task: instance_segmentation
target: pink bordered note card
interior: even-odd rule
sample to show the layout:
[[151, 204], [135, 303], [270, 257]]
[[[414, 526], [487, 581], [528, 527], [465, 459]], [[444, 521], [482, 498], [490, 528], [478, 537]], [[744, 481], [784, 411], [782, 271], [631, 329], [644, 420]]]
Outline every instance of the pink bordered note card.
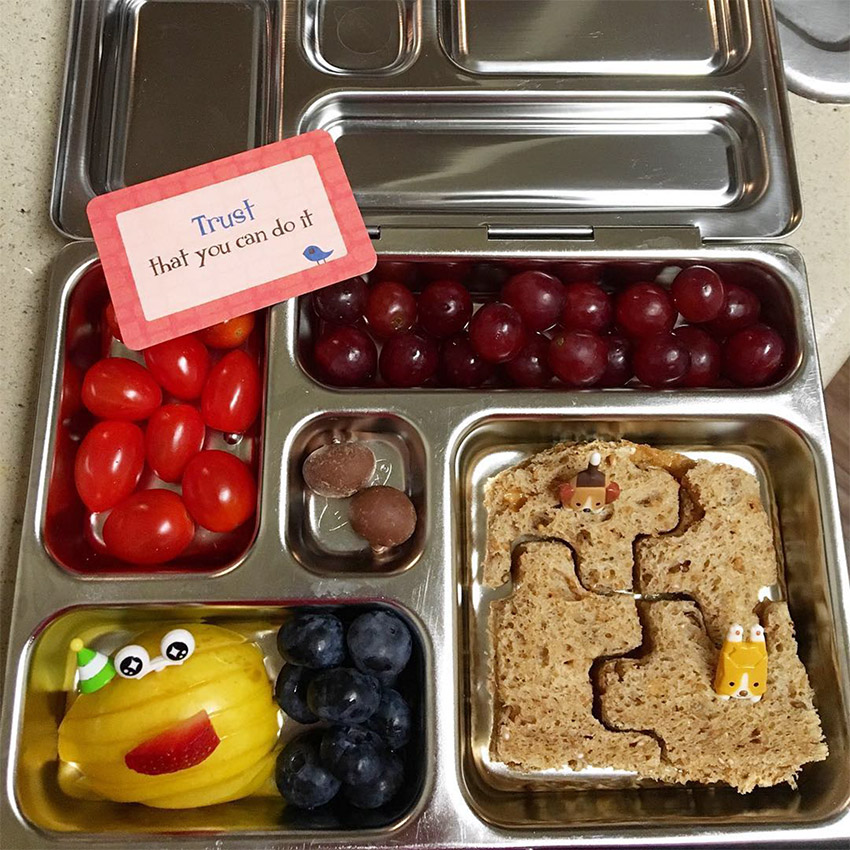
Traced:
[[315, 131], [96, 197], [88, 205], [87, 212], [124, 342], [131, 349], [141, 349], [372, 270], [377, 260], [334, 142], [325, 131]]

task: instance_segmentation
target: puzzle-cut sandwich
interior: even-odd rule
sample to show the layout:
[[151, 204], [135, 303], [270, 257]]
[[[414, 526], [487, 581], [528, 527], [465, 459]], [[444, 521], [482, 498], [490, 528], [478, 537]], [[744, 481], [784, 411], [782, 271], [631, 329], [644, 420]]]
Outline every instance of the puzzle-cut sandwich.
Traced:
[[[804, 763], [823, 760], [827, 753], [806, 672], [796, 653], [793, 625], [785, 603], [766, 603], [763, 612], [769, 667], [765, 694], [758, 702], [719, 699], [712, 686], [718, 653], [707, 633], [696, 604], [685, 601], [638, 602], [647, 627], [650, 650], [645, 657], [604, 662], [599, 678], [601, 716], [611, 728], [649, 730], [664, 741], [665, 767], [673, 767], [661, 773], [661, 778], [705, 783], [724, 782], [745, 793], [756, 787], [788, 782], [794, 787], [796, 775]], [[641, 772], [651, 776], [652, 765]]]
[[617, 732], [605, 727], [594, 717], [590, 667], [597, 657], [626, 653], [641, 645], [642, 635], [635, 599], [623, 594], [604, 596], [587, 592], [576, 579], [572, 553], [565, 544], [554, 542], [528, 543], [517, 559], [513, 595], [491, 605], [490, 628], [495, 660], [493, 679], [497, 705], [491, 751], [497, 760], [528, 769], [542, 769], [564, 763], [574, 769], [601, 764], [627, 770], [643, 769], [654, 774], [662, 772], [660, 744], [652, 737], [638, 732]]
[[[568, 543], [576, 553], [578, 576], [584, 588], [595, 591], [629, 590], [633, 588], [633, 544], [636, 537], [673, 529], [679, 521], [679, 484], [673, 473], [686, 471], [693, 463], [681, 455], [627, 442], [607, 443], [599, 441], [585, 444], [561, 444], [537, 454], [516, 466], [501, 472], [487, 483], [484, 502], [488, 512], [487, 552], [483, 568], [484, 583], [492, 587], [504, 584], [510, 577], [512, 547], [522, 539], [557, 539]], [[588, 467], [588, 459], [596, 451], [602, 460], [598, 469], [619, 487], [619, 497], [596, 514], [591, 511], [566, 509], [561, 504], [560, 488]]]
[[804, 764], [826, 758], [827, 752], [806, 671], [798, 658], [793, 626], [785, 603], [759, 602], [764, 590], [780, 585], [771, 524], [762, 506], [757, 479], [742, 470], [626, 441], [558, 444], [495, 476], [487, 483], [488, 537], [482, 580], [494, 588], [512, 579], [511, 594], [491, 604], [489, 624], [493, 705], [492, 757], [519, 772], [591, 767], [634, 771], [638, 777], [673, 782], [727, 783], [740, 791], [793, 781]]
[[681, 486], [690, 509], [674, 533], [639, 540], [636, 546], [637, 584], [642, 594], [684, 594], [694, 599], [702, 611], [710, 637], [716, 643], [721, 643], [730, 623], [750, 624], [756, 621], [755, 610], [761, 588], [777, 585], [777, 561], [770, 523], [761, 502], [758, 482], [752, 475], [727, 465], [700, 461], [681, 478]]

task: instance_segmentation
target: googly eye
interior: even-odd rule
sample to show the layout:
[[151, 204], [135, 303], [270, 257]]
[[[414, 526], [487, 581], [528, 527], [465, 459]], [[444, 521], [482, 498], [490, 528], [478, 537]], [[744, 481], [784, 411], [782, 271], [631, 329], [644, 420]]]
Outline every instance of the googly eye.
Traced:
[[141, 645], [127, 645], [117, 652], [114, 658], [114, 666], [119, 676], [130, 679], [140, 678], [150, 671], [151, 667], [149, 654]]
[[195, 640], [191, 633], [185, 629], [175, 629], [168, 632], [163, 638], [160, 645], [162, 656], [172, 662], [182, 662], [192, 655], [195, 649]]

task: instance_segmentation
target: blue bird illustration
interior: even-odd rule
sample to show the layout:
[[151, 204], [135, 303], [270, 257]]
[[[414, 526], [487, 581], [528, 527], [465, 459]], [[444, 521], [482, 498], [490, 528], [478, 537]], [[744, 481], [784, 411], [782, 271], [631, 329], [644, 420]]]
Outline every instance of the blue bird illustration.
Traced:
[[328, 251], [324, 251], [316, 245], [309, 245], [303, 252], [303, 256], [307, 259], [318, 264], [324, 263], [333, 253], [333, 250]]

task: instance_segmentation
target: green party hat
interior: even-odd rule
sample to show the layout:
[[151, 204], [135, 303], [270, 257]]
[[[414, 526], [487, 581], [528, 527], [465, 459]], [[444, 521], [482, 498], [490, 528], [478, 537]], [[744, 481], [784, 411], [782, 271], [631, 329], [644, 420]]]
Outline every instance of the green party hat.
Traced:
[[117, 673], [110, 659], [102, 653], [86, 647], [81, 639], [76, 638], [71, 641], [70, 648], [77, 656], [78, 678], [78, 686], [81, 693], [86, 694], [95, 692], [110, 682]]

